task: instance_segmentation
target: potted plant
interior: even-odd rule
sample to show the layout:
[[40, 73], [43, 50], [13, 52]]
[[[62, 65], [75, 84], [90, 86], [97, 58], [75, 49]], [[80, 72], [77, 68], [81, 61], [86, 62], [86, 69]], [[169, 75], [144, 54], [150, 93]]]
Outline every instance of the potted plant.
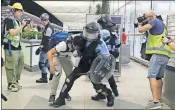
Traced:
[[41, 32], [33, 31], [26, 31], [22, 33], [22, 39], [28, 39], [26, 40], [36, 39], [36, 37], [39, 39], [43, 38], [42, 37], [42, 36]]

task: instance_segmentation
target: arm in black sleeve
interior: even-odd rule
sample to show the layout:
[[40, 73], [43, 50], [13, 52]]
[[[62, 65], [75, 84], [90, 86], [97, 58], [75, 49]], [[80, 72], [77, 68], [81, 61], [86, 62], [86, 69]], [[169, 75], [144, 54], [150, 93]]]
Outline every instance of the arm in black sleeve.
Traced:
[[42, 40], [41, 45], [45, 47], [46, 46], [47, 46], [49, 42], [49, 37], [51, 36], [43, 36]]

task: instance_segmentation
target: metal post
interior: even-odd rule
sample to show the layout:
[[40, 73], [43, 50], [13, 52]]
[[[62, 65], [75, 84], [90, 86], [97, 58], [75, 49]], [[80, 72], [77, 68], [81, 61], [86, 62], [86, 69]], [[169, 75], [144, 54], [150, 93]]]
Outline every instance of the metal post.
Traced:
[[126, 19], [126, 0], [125, 1], [125, 5], [124, 18], [124, 27], [125, 29]]
[[[134, 44], [135, 40], [135, 36], [136, 32], [135, 33], [136, 29], [134, 27], [134, 33], [133, 46], [133, 58], [134, 56], [134, 49], [135, 45], [134, 47], [135, 42]], [[135, 16], [134, 14], [136, 20], [136, 14], [137, 10], [136, 5], [136, 0], [135, 1]]]
[[118, 1], [118, 16], [119, 14], [119, 0]]
[[91, 12], [91, 2], [90, 0], [89, 12], [90, 15]]
[[152, 0], [151, 1], [151, 10], [153, 10], [153, 7]]

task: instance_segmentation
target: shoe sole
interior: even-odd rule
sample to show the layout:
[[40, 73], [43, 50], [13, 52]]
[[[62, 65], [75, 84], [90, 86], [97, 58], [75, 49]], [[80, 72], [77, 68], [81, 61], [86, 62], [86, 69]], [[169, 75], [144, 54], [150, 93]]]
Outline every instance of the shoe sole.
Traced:
[[35, 82], [38, 83], [49, 83], [47, 82]]
[[107, 98], [99, 99], [93, 99], [91, 96], [91, 100], [96, 101], [102, 101], [106, 99]]
[[107, 107], [111, 107], [115, 104], [111, 105], [107, 105]]
[[49, 106], [53, 106], [53, 103], [55, 102], [48, 102]]
[[[161, 105], [162, 107], [164, 103], [161, 101], [161, 103], [160, 101]], [[151, 103], [152, 99], [151, 101], [150, 99], [148, 103]]]
[[18, 89], [22, 89], [22, 87], [17, 87]]
[[19, 90], [19, 89], [15, 91], [9, 90], [7, 91], [14, 92], [18, 92]]
[[116, 95], [114, 96], [116, 97], [120, 96], [118, 95], [120, 94]]
[[145, 110], [152, 109], [158, 109], [162, 108], [162, 106], [156, 106], [158, 107], [149, 108]]
[[107, 98], [103, 99], [99, 99], [95, 100], [91, 98], [91, 100], [96, 101], [103, 101]]
[[61, 105], [53, 105], [53, 107], [59, 107], [65, 105], [65, 104]]
[[71, 101], [70, 97], [69, 99], [65, 99], [68, 101]]

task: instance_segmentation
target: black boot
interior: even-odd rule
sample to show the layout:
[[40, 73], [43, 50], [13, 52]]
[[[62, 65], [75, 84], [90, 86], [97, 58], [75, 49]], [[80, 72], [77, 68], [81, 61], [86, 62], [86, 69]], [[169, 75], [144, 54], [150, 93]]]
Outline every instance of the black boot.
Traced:
[[[53, 105], [55, 107], [59, 107], [66, 104], [65, 102], [65, 98], [64, 97], [60, 95], [54, 102]], [[61, 92], [61, 94], [62, 94], [62, 93]]]
[[115, 96], [115, 97], [119, 96], [119, 95], [116, 82], [115, 81], [114, 76], [113, 77], [112, 75], [108, 81], [113, 92]]
[[118, 89], [116, 88], [117, 89], [112, 89], [113, 93], [114, 93], [115, 97], [119, 96]]
[[92, 100], [97, 101], [106, 99], [106, 96], [100, 93], [99, 93], [96, 95], [91, 97]]
[[47, 77], [47, 73], [42, 73], [42, 78], [41, 78], [37, 80], [36, 79], [36, 83], [48, 83]]
[[110, 93], [107, 97], [107, 105], [108, 107], [112, 107], [114, 104], [114, 96], [111, 94]]
[[50, 82], [53, 78], [54, 74], [50, 74], [49, 80]]

